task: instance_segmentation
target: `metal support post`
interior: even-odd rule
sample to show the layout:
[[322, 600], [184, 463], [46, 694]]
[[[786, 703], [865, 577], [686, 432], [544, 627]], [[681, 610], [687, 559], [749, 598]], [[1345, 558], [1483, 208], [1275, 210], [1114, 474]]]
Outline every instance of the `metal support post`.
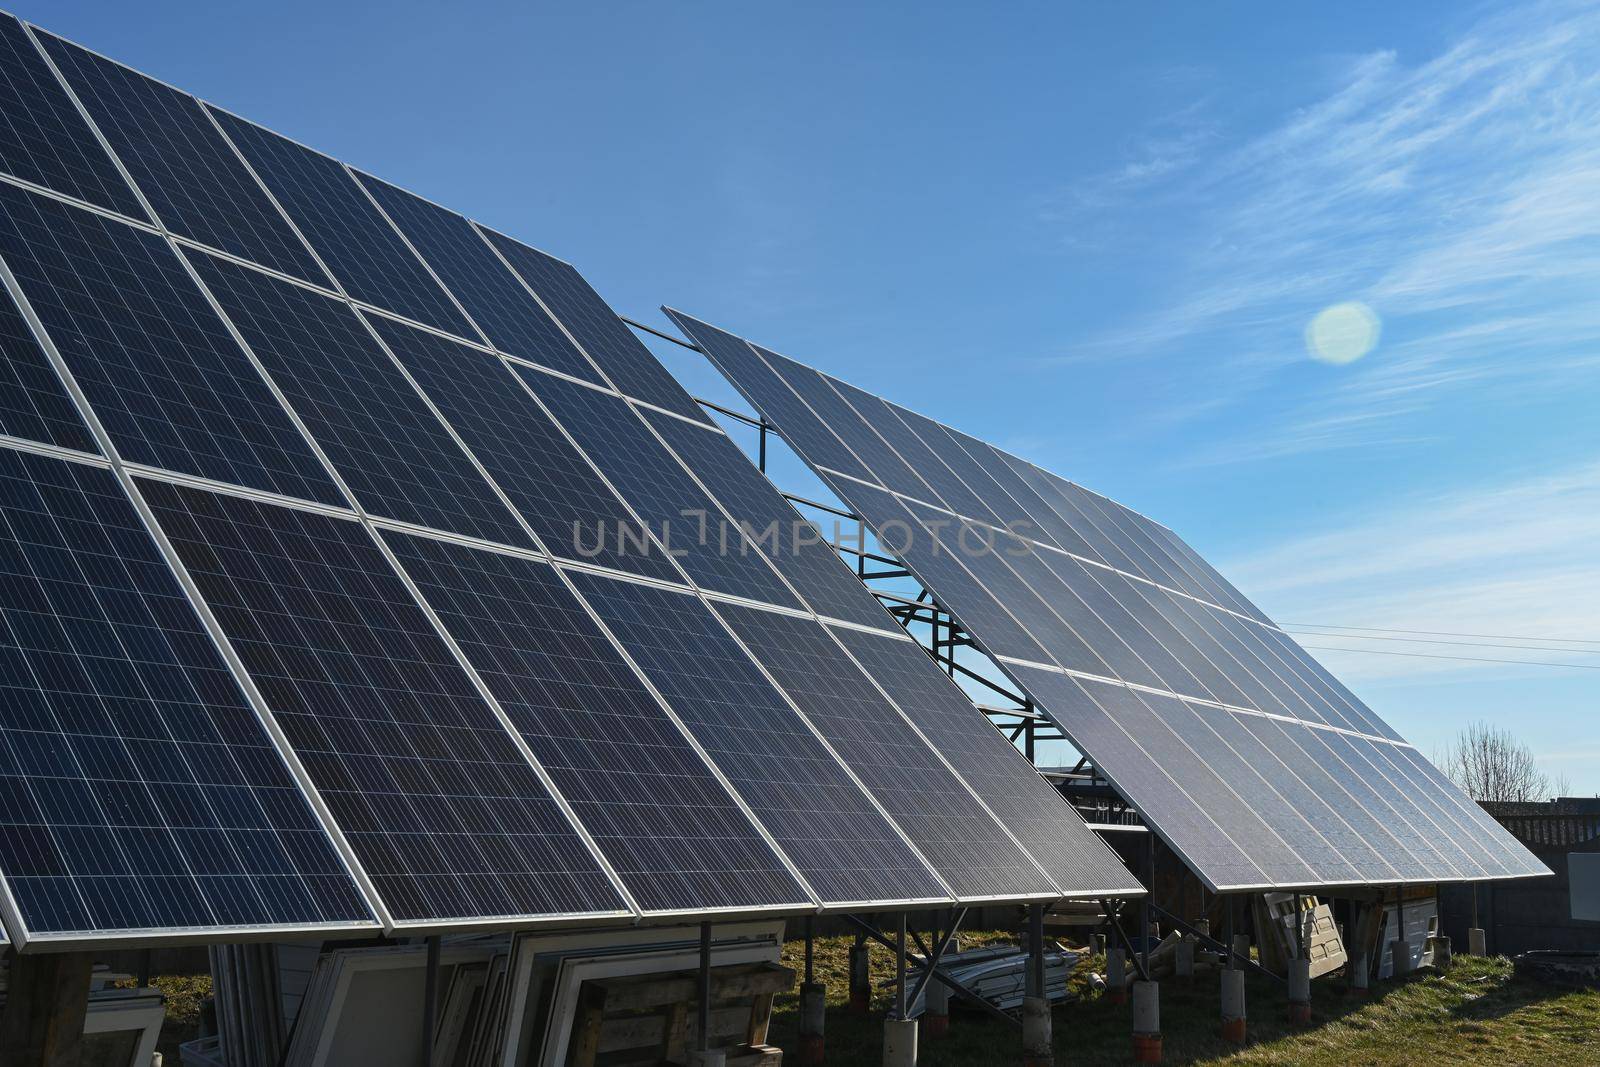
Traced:
[[917, 1022], [908, 1017], [909, 1007], [906, 975], [907, 914], [901, 911], [895, 945], [896, 953], [896, 1006], [892, 1017], [886, 1018], [884, 1024], [883, 1061], [884, 1067], [915, 1067], [917, 1060]]
[[800, 1062], [807, 1067], [818, 1067], [824, 1060], [825, 986], [815, 981], [814, 964], [814, 917], [806, 916], [804, 920], [804, 980], [800, 990]]
[[1155, 834], [1146, 833], [1145, 870], [1146, 895], [1141, 898], [1140, 927], [1142, 951], [1141, 977], [1148, 978], [1150, 949], [1150, 901], [1154, 893], [1155, 847]]
[[438, 934], [427, 938], [424, 989], [422, 1060], [424, 1067], [432, 1067], [438, 1012], [438, 988], [441, 948], [441, 940]]

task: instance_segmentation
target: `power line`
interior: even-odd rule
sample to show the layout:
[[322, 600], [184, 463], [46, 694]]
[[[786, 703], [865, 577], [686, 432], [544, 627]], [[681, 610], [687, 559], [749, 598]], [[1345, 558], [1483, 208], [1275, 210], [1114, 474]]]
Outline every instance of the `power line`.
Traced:
[[[1369, 632], [1478, 638], [1490, 640], [1541, 641], [1547, 642], [1561, 641], [1579, 644], [1587, 644], [1600, 645], [1600, 639], [1590, 639], [1570, 637], [1547, 637], [1523, 635], [1484, 634], [1352, 626], [1296, 622], [1280, 624], [1285, 627], [1289, 626], [1319, 628], [1324, 630], [1331, 629], [1356, 630]], [[1326, 636], [1338, 636], [1333, 633]]]
[[1582, 664], [1485, 657], [1457, 656], [1365, 648], [1302, 645], [1307, 649], [1418, 658], [1438, 659], [1458, 661], [1509, 664], [1545, 667], [1600, 670], [1600, 664]]
[[1431, 638], [1411, 638], [1356, 634], [1340, 634], [1308, 630], [1285, 630], [1284, 632], [1309, 636], [1332, 637], [1339, 639], [1417, 643], [1428, 645], [1448, 645], [1466, 647], [1510, 649], [1533, 651], [1570, 652], [1587, 655], [1600, 655], [1600, 648], [1586, 648], [1516, 644], [1505, 644], [1475, 641], [1459, 641]]

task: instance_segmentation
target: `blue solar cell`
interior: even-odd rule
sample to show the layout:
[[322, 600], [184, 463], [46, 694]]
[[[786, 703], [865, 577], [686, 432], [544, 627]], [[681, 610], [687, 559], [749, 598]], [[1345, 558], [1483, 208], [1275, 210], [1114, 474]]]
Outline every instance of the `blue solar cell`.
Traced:
[[1270, 879], [1247, 853], [1251, 843], [1231, 836], [1185, 788], [1191, 760], [1169, 767], [1127, 733], [1097, 701], [1108, 692], [1122, 687], [1021, 666], [1014, 671], [1020, 683], [1080, 750], [1093, 754], [1094, 766], [1125, 796], [1135, 798], [1140, 812], [1152, 829], [1191, 863], [1213, 889], [1255, 887], [1270, 884]]
[[601, 379], [593, 367], [467, 219], [410, 193], [366, 175], [358, 175], [362, 183], [459, 302], [493, 346], [500, 351], [595, 383]]
[[1058, 889], [1001, 827], [996, 819], [841, 649], [823, 625], [813, 620], [746, 607], [716, 606], [754, 656], [820, 732], [960, 899], [1057, 893]]
[[542, 399], [608, 481], [658, 537], [696, 584], [709, 590], [795, 608], [801, 606], [760, 552], [735, 523], [727, 519], [710, 497], [698, 487], [627, 402], [615, 396], [524, 367], [516, 371]]
[[831, 547], [820, 542], [823, 533], [801, 516], [720, 429], [700, 428], [667, 415], [645, 411], [645, 417], [684, 464], [703, 483], [733, 519], [755, 533], [750, 537], [816, 612], [829, 617], [881, 628], [895, 627], [891, 617]]
[[0, 869], [28, 936], [315, 925], [353, 929], [376, 926], [352, 878], [112, 472], [0, 448]]
[[1140, 892], [1138, 885], [1098, 836], [1085, 827], [1077, 812], [998, 731], [921, 647], [902, 636], [872, 634], [838, 626], [832, 631], [854, 659], [889, 693], [930, 743], [972, 787], [1049, 876], [1070, 895], [1117, 897]]
[[207, 107], [345, 291], [351, 298], [474, 341], [478, 336], [445, 291], [374, 204], [342, 163], [219, 109]]
[[565, 262], [481, 225], [479, 229], [606, 376], [619, 392], [708, 425], [709, 420], [687, 392], [608, 305], [576, 269]]
[[371, 325], [449, 422], [551, 552], [559, 557], [602, 565], [668, 581], [678, 581], [678, 574], [662, 551], [650, 551], [642, 531], [633, 537], [624, 532], [641, 526], [499, 357], [379, 316], [371, 316]]
[[829, 903], [947, 898], [947, 892], [822, 742], [812, 733], [700, 599], [685, 593], [573, 571], [579, 591], [616, 636], [823, 901]]
[[951, 508], [959, 513], [993, 525], [1001, 526], [1018, 521], [1021, 515], [1003, 491], [977, 467], [966, 456], [949, 438], [940, 424], [908, 409], [885, 402], [885, 407], [913, 432], [928, 458], [916, 467], [935, 486]]
[[550, 565], [387, 530], [381, 534], [571, 806], [642, 909], [652, 912], [810, 904], [802, 888]]
[[358, 522], [165, 483], [140, 481], [144, 494], [392, 917], [401, 922], [627, 913], [626, 905], [608, 876], [380, 550]]
[[328, 280], [302, 242], [193, 97], [42, 31], [38, 37], [164, 225], [172, 232], [305, 280], [326, 284]]
[[194, 267], [364, 508], [373, 514], [507, 544], [533, 547], [525, 530], [346, 302], [215, 256], [196, 255]]
[[125, 460], [332, 504], [343, 499], [290, 419], [165, 240], [155, 234], [0, 183], [0, 250], [45, 330]]
[[0, 16], [0, 169], [23, 180], [140, 220], [148, 220], [143, 207], [20, 23], [9, 14]]
[[935, 552], [930, 534], [898, 498], [884, 491], [857, 484], [843, 485], [839, 479], [834, 486], [866, 521], [889, 553], [903, 558], [926, 586], [939, 590], [940, 605], [957, 617], [990, 654], [1043, 663], [1054, 662], [1043, 648], [1015, 618], [1008, 613], [1000, 601], [962, 566], [948, 548]]
[[1018, 462], [987, 443], [951, 429], [951, 436], [983, 471], [1023, 509], [1027, 521], [1033, 528], [1032, 539], [1051, 544], [1089, 561], [1103, 562], [1095, 551], [1045, 500], [1018, 472], [1013, 463]]
[[0, 290], [0, 433], [87, 452], [99, 452], [91, 433], [46, 354], [10, 295]]
[[779, 377], [750, 344], [744, 340], [669, 308], [664, 310], [749, 401], [771, 421], [781, 426], [784, 439], [808, 462], [857, 478], [873, 481], [873, 475]]

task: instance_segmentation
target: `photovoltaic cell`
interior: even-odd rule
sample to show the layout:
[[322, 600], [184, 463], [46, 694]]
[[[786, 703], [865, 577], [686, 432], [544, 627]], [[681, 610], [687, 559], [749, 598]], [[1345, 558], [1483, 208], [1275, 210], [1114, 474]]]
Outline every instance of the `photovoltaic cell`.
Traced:
[[624, 901], [525, 757], [366, 531], [355, 521], [142, 479], [141, 489], [391, 915], [398, 923], [627, 912]]
[[945, 889], [818, 738], [805, 725], [703, 603], [691, 594], [607, 578], [588, 572], [571, 573], [578, 590], [617, 637], [823, 901], [832, 904], [886, 900], [949, 899]]
[[641, 526], [499, 357], [379, 316], [370, 316], [370, 324], [438, 408], [553, 554], [670, 581], [680, 580], [663, 552], [636, 547], [648, 543], [642, 534], [629, 538], [623, 531]]
[[146, 221], [146, 213], [97, 138], [30, 39], [20, 22], [9, 14], [0, 16], [0, 169], [23, 180], [122, 214]]
[[124, 460], [326, 503], [342, 503], [342, 498], [308, 445], [167, 242], [156, 234], [0, 183], [0, 253]]
[[305, 280], [326, 284], [324, 273], [193, 97], [42, 31], [38, 37], [165, 226], [174, 233]]
[[99, 451], [89, 430], [43, 349], [9, 294], [0, 291], [0, 433], [87, 452]]
[[499, 252], [620, 392], [708, 425], [706, 414], [574, 267], [563, 261], [480, 225], [478, 229]]
[[996, 820], [832, 639], [826, 629], [815, 620], [722, 604], [716, 607], [746, 645], [961, 899], [1057, 893], [1057, 889], [1023, 850], [1006, 835]]
[[550, 565], [387, 530], [382, 535], [642, 908], [649, 912], [810, 904], [805, 892]]
[[[1543, 871], [1527, 850], [1464, 829], [1477, 821], [1473, 805], [1425, 764], [1395, 733], [1170, 531], [1136, 512], [994, 447], [775, 355], [758, 364], [739, 350], [766, 351], [683, 315], [673, 317], [840, 497], [872, 526], [888, 553], [899, 557], [936, 599], [1095, 763], [1143, 816], [1212, 886], [1291, 886], [1499, 877]], [[1014, 553], [1024, 542], [994, 534], [995, 551], [983, 551], [987, 528], [948, 513], [989, 523], [1020, 521], [1034, 525], [1033, 552]], [[849, 442], [881, 487], [831, 472], [830, 451]], [[922, 496], [878, 447], [862, 437], [867, 419], [937, 497]], [[850, 411], [825, 397], [819, 382], [849, 401]], [[1023, 664], [1058, 665], [1069, 677]], [[796, 406], [796, 392], [813, 401], [810, 408]], [[795, 390], [778, 389], [780, 373]]]
[[782, 429], [783, 436], [807, 461], [853, 477], [872, 480], [873, 476], [827, 426], [810, 411], [746, 341], [672, 309], [663, 309], [701, 348], [704, 353], [754, 406]]
[[658, 537], [696, 583], [712, 591], [795, 608], [801, 607], [764, 558], [735, 524], [724, 519], [715, 502], [705, 494], [651, 433], [636, 411], [621, 398], [521, 366], [516, 372], [541, 397], [615, 489]]
[[[850, 484], [846, 498], [869, 525], [889, 553], [908, 559], [915, 555], [914, 568], [926, 586], [940, 590], [941, 605], [961, 620], [967, 630], [979, 639], [991, 654], [1041, 663], [1053, 662], [1045, 651], [982, 584], [977, 581], [948, 550], [937, 552], [917, 548], [918, 544], [930, 542], [930, 534], [900, 500], [887, 492], [858, 484]], [[840, 491], [842, 480], [836, 480], [835, 491]]]
[[303, 926], [370, 927], [376, 925], [351, 877], [115, 477], [106, 470], [0, 448], [0, 867], [29, 936]]
[[1070, 895], [1115, 897], [1140, 891], [1136, 880], [1123, 868], [1101, 839], [1086, 827], [1077, 812], [994, 727], [921, 647], [908, 639], [838, 627], [832, 631], [862, 668], [889, 693], [932, 745], [972, 787], [1049, 876]]
[[368, 197], [344, 164], [216, 108], [207, 108], [351, 298], [475, 341], [476, 333], [432, 275]]
[[891, 617], [831, 548], [815, 539], [823, 535], [804, 519], [721, 430], [700, 428], [663, 414], [644, 412], [645, 417], [684, 464], [701, 480], [734, 520], [757, 532], [750, 537], [820, 615], [880, 628], [895, 626]]
[[466, 218], [368, 175], [358, 175], [362, 183], [461, 304], [494, 346], [500, 351], [594, 383], [600, 380], [593, 366], [571, 342]]
[[217, 257], [197, 255], [193, 265], [364, 508], [378, 515], [497, 542], [532, 548], [532, 540], [346, 302]]

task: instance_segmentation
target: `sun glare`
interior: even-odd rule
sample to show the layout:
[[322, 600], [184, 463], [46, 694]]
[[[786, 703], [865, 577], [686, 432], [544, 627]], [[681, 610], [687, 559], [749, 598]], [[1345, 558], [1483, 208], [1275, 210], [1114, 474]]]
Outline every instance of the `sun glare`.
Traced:
[[1348, 364], [1363, 357], [1375, 347], [1379, 338], [1381, 327], [1379, 318], [1371, 308], [1361, 302], [1344, 302], [1322, 309], [1306, 327], [1306, 344], [1310, 355], [1317, 360], [1333, 364]]

